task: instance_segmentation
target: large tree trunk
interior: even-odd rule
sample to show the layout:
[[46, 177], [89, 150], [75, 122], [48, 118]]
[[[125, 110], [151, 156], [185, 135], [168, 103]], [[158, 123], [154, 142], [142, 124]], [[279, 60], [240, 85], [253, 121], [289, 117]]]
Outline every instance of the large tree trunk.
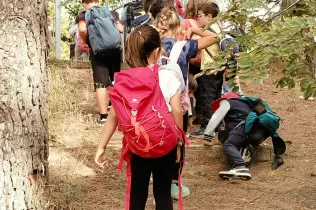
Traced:
[[47, 178], [48, 139], [47, 120], [48, 111], [47, 102], [47, 75], [46, 68], [47, 46], [46, 42], [47, 26], [47, 0], [6, 0], [0, 2], [0, 210], [44, 209], [41, 206], [41, 199], [33, 199], [38, 196], [41, 197]]

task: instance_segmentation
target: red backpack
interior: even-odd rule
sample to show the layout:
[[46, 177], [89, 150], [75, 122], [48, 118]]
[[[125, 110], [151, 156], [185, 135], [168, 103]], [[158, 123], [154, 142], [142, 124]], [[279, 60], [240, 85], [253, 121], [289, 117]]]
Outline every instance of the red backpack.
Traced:
[[169, 153], [177, 146], [178, 142], [184, 143], [183, 136], [185, 137], [184, 131], [176, 126], [175, 122], [171, 113], [168, 109], [166, 102], [159, 85], [158, 72], [159, 66], [155, 65], [153, 69], [146, 67], [135, 68], [121, 72], [115, 74], [114, 86], [109, 89], [109, 96], [118, 119], [118, 129], [124, 133], [123, 146], [119, 168], [120, 172], [123, 165], [123, 160], [127, 161], [127, 192], [125, 209], [129, 210], [131, 179], [130, 159], [133, 153], [145, 158], [159, 158]]

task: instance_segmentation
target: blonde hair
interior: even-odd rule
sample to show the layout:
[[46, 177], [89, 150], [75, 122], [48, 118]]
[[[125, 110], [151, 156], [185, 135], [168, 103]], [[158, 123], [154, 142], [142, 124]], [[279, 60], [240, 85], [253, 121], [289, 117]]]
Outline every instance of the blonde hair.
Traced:
[[156, 27], [161, 37], [163, 37], [167, 32], [171, 31], [175, 33], [179, 29], [180, 25], [180, 20], [178, 14], [172, 10], [171, 10], [168, 8], [164, 8], [158, 15], [156, 19]]

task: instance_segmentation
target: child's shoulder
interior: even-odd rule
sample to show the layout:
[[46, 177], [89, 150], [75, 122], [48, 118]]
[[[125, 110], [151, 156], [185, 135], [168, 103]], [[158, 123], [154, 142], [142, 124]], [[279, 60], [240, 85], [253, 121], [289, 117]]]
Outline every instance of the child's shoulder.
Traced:
[[186, 43], [184, 48], [182, 49], [185, 51], [189, 51], [187, 52], [194, 50], [198, 50], [198, 40], [186, 40]]

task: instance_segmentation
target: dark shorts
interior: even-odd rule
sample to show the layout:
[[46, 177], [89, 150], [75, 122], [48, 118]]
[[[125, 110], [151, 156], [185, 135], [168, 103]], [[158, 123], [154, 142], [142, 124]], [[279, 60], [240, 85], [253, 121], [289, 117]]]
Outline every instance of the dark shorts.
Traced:
[[108, 55], [103, 57], [97, 57], [92, 53], [90, 53], [91, 64], [92, 66], [94, 84], [95, 88], [106, 88], [112, 85], [112, 83], [114, 80], [114, 73], [120, 71], [121, 59], [120, 51], [117, 52], [112, 55]]

